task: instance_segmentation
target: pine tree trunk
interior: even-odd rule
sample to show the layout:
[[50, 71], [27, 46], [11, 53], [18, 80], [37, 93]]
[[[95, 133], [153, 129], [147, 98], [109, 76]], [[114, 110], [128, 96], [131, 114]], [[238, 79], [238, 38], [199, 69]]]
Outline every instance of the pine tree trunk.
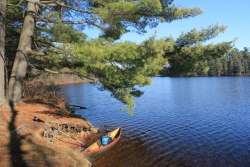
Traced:
[[4, 21], [6, 9], [6, 0], [1, 0], [0, 3], [0, 106], [3, 103], [5, 95], [5, 25]]
[[35, 18], [38, 12], [39, 8], [38, 4], [40, 0], [29, 0], [28, 3], [27, 11], [27, 15], [25, 16], [23, 25], [21, 33], [17, 50], [12, 70], [10, 78], [9, 85], [8, 97], [10, 101], [15, 103], [20, 101], [21, 100], [22, 92], [22, 84], [27, 72], [27, 68], [28, 64], [27, 57], [31, 50], [32, 42], [32, 37], [34, 33], [35, 25]]

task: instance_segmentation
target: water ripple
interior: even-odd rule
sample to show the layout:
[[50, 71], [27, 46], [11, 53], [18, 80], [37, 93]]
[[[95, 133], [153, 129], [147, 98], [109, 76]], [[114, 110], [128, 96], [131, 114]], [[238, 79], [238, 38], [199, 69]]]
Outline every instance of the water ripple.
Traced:
[[122, 104], [111, 98], [108, 92], [100, 92], [94, 87], [88, 84], [75, 86], [68, 86], [64, 88], [67, 99], [73, 104], [85, 105], [89, 108], [83, 112], [78, 112], [91, 121], [94, 125], [104, 128], [114, 128], [119, 126], [123, 128], [123, 135], [120, 142], [112, 149], [94, 161], [95, 165], [99, 167], [202, 167], [248, 167], [250, 163], [250, 96], [245, 92], [250, 92], [250, 78], [226, 78], [155, 78], [152, 86], [143, 88], [146, 93], [140, 98], [136, 99], [136, 104], [134, 115], [130, 116], [125, 112], [119, 112], [122, 107]]

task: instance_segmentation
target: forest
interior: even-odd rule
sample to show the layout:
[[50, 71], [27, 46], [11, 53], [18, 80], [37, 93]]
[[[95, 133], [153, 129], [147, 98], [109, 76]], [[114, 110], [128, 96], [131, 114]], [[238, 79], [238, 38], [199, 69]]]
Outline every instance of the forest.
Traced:
[[[158, 39], [153, 36], [140, 44], [132, 42], [116, 42], [123, 34], [130, 32], [145, 33], [149, 29], [156, 27], [160, 23], [168, 23], [178, 20], [197, 16], [202, 14], [202, 10], [198, 8], [179, 8], [175, 6], [172, 0], [163, 1], [159, 0], [150, 1], [148, 0], [141, 0], [137, 2], [116, 0], [116, 1], [103, 0], [83, 1], [46, 1], [31, 0], [27, 1], [10, 0], [1, 2], [1, 67], [0, 71], [1, 99], [5, 97], [14, 102], [19, 102], [22, 97], [22, 86], [24, 81], [33, 79], [42, 74], [51, 73], [62, 73], [63, 70], [84, 78], [96, 78], [101, 88], [110, 91], [115, 98], [127, 104], [131, 103], [134, 96], [139, 96], [142, 92], [137, 88], [150, 83], [150, 78], [157, 75], [170, 76], [202, 76], [249, 75], [249, 49], [239, 50], [234, 47], [234, 41], [227, 41], [219, 43], [209, 43], [209, 40], [214, 38], [227, 30], [225, 26], [217, 24], [184, 32], [178, 38], [167, 37], [164, 39]], [[91, 39], [83, 32], [86, 27], [98, 29], [102, 32], [97, 39]]]
[[[229, 45], [229, 43], [220, 46], [221, 48], [215, 48], [209, 51], [207, 51], [213, 47], [212, 45], [205, 46], [199, 46], [192, 48], [187, 48], [175, 55], [169, 57], [168, 62], [161, 71], [159, 75], [166, 76], [249, 76], [250, 68], [250, 52], [249, 48], [245, 47], [241, 50], [238, 49]], [[223, 52], [219, 49], [225, 49]], [[173, 54], [175, 53], [170, 53]]]
[[[250, 50], [248, 34], [250, 24], [244, 19], [249, 13], [250, 2], [239, 1], [157, 0], [0, 0], [0, 167], [55, 166], [95, 166], [107, 167], [120, 166], [169, 166], [174, 167], [191, 166], [195, 167], [226, 166], [250, 166], [250, 132], [249, 77], [218, 77], [222, 76], [250, 76]], [[62, 76], [62, 83], [51, 82], [50, 78], [56, 79]]]

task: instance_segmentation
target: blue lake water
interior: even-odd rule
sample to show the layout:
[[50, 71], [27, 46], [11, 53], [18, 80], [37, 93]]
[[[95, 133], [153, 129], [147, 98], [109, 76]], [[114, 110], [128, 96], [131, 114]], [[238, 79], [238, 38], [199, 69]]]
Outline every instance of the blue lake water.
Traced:
[[135, 108], [132, 115], [124, 110], [124, 106], [118, 101], [111, 97], [109, 92], [105, 91], [100, 91], [97, 86], [88, 84], [72, 85], [65, 86], [63, 90], [67, 101], [72, 104], [86, 106], [87, 110], [77, 110], [77, 113], [91, 121], [94, 125], [98, 127], [111, 129], [117, 127], [123, 127], [123, 135], [120, 142], [112, 149], [93, 161], [96, 167], [163, 167], [167, 166], [172, 167], [246, 167], [250, 166], [250, 77], [205, 77], [183, 78], [169, 78], [155, 77], [150, 86], [143, 87], [144, 93], [141, 97], [135, 99]]

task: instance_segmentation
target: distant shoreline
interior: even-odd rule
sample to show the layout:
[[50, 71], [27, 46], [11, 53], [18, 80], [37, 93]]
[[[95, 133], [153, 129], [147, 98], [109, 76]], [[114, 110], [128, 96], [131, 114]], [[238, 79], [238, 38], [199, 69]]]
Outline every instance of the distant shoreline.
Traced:
[[44, 76], [40, 76], [37, 78], [33, 80], [36, 81], [40, 81], [46, 84], [47, 85], [51, 85], [51, 84], [59, 86], [74, 84], [80, 84], [91, 83], [95, 83], [97, 80], [93, 78], [88, 78], [84, 77], [82, 78], [76, 75], [68, 73], [64, 73], [60, 74], [52, 74]]
[[219, 76], [213, 75], [215, 76], [209, 75], [159, 75], [155, 77], [168, 77], [172, 78], [185, 77], [187, 78], [192, 77], [212, 77], [210, 78], [215, 77], [219, 77], [217, 78], [222, 77], [250, 77], [250, 73], [249, 75], [223, 75]]

